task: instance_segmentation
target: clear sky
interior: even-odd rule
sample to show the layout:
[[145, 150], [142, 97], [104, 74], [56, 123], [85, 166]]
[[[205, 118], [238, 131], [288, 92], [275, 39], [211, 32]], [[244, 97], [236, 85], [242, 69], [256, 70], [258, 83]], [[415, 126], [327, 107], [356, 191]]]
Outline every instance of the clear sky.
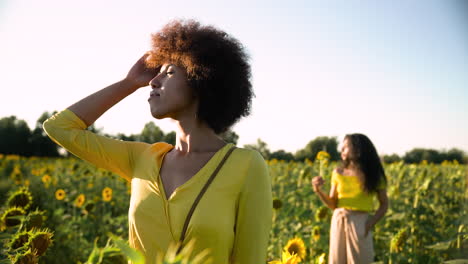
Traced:
[[[222, 29], [240, 40], [246, 47], [251, 57], [254, 87], [256, 98], [253, 103], [253, 114], [236, 125], [233, 130], [240, 135], [239, 145], [254, 143], [258, 137], [267, 142], [271, 150], [284, 149], [293, 153], [318, 136], [342, 136], [347, 133], [360, 132], [369, 136], [381, 154], [403, 153], [415, 147], [446, 149], [457, 147], [468, 152], [468, 5], [458, 1], [423, 0], [419, 1], [248, 1], [244, 0], [232, 1], [201, 0], [193, 1], [128, 1], [0, 0], [0, 117], [13, 115], [26, 120], [31, 128], [42, 112], [64, 109], [77, 100], [124, 77], [131, 66], [150, 46], [150, 33], [157, 31], [172, 18], [193, 18]], [[145, 123], [152, 121], [147, 100], [150, 89], [144, 87], [110, 110], [97, 121], [96, 125], [108, 133], [140, 133]], [[174, 130], [169, 120], [155, 122], [166, 132]]]

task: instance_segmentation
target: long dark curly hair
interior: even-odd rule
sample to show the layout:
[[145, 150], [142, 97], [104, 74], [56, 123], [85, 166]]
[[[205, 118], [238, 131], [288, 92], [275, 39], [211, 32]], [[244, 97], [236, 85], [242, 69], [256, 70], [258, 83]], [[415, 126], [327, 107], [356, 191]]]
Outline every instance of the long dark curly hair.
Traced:
[[348, 140], [350, 147], [350, 153], [348, 159], [342, 161], [344, 168], [348, 168], [352, 162], [357, 167], [361, 173], [358, 176], [364, 191], [369, 192], [367, 193], [377, 192], [379, 185], [387, 182], [386, 176], [380, 159], [376, 149], [370, 139], [366, 135], [355, 133], [357, 134], [349, 134], [345, 136], [344, 140]]
[[165, 63], [172, 63], [185, 69], [188, 77], [188, 82], [199, 102], [197, 116], [200, 120], [205, 122], [218, 134], [224, 132], [241, 118], [250, 114], [251, 102], [254, 95], [252, 90], [251, 79], [251, 68], [248, 62], [249, 58], [242, 44], [236, 39], [224, 32], [212, 26], [203, 26], [195, 20], [174, 20], [166, 25], [158, 32], [152, 35], [152, 47], [147, 65], [151, 67], [158, 67]]

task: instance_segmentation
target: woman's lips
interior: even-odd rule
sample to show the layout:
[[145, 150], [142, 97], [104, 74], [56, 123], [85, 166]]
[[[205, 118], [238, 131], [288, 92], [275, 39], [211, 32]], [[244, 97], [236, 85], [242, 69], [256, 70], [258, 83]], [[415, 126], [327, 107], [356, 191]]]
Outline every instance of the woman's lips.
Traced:
[[150, 93], [150, 97], [156, 96], [160, 96], [159, 92], [155, 91], [157, 90], [152, 90]]
[[160, 96], [160, 94], [154, 90], [150, 92], [150, 98], [149, 96], [148, 101], [150, 101], [152, 99], [161, 97]]

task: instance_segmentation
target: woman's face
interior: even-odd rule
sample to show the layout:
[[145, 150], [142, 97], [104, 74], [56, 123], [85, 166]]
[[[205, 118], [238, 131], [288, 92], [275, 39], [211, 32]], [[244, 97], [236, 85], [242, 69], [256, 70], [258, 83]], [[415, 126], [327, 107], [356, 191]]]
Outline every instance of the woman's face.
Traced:
[[158, 119], [171, 118], [178, 120], [184, 115], [189, 115], [194, 117], [197, 109], [197, 101], [194, 96], [192, 88], [188, 84], [186, 73], [184, 69], [173, 64], [162, 64], [159, 74], [150, 81], [150, 85], [152, 89], [148, 100], [152, 116]]
[[341, 157], [343, 161], [344, 161], [348, 159], [351, 152], [351, 148], [349, 140], [347, 139], [348, 138], [344, 139], [341, 149]]

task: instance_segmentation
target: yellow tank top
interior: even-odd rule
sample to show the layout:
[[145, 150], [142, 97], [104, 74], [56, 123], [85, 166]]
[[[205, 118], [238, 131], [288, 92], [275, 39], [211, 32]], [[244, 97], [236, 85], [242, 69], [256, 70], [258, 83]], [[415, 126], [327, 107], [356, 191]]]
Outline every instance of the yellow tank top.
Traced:
[[[345, 176], [341, 174], [334, 170], [332, 174], [332, 184], [335, 185], [338, 195], [338, 202], [337, 207], [342, 208], [359, 211], [365, 211], [369, 212], [374, 211], [374, 201], [377, 193], [367, 193], [363, 190], [359, 181], [358, 177], [354, 176]], [[385, 189], [386, 187], [384, 181], [379, 185], [378, 189]]]

